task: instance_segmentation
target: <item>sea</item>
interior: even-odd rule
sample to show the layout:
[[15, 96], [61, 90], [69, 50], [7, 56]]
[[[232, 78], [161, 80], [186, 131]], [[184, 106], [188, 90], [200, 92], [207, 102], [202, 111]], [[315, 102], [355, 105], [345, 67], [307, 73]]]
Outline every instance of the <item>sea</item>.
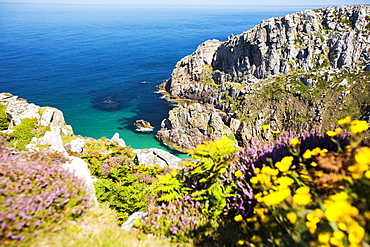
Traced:
[[[67, 124], [72, 126], [75, 134], [98, 139], [102, 137], [111, 138], [117, 131], [129, 146], [139, 149], [155, 147], [167, 150], [155, 137], [156, 132], [174, 105], [162, 98], [158, 91], [157, 86], [169, 78], [174, 67], [181, 58], [194, 52], [199, 44], [209, 39], [227, 40], [228, 36], [239, 34], [258, 24], [263, 20], [309, 9], [317, 9], [325, 6], [282, 5], [278, 6], [182, 6], [98, 5], [88, 4], [84, 5], [0, 3], [0, 92], [7, 92], [40, 106], [49, 106], [58, 108], [63, 112]], [[141, 119], [148, 121], [155, 127], [152, 133], [140, 133], [135, 130], [134, 122]]]

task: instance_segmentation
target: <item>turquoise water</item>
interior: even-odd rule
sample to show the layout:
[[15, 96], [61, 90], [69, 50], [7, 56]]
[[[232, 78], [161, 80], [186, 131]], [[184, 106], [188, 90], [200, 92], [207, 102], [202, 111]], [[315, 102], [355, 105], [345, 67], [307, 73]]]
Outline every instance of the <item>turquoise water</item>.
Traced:
[[135, 148], [165, 148], [154, 138], [155, 132], [148, 134], [136, 132], [133, 123], [138, 119], [148, 120], [158, 131], [161, 121], [165, 118], [172, 105], [160, 98], [155, 86], [168, 79], [177, 61], [183, 57], [194, 52], [199, 44], [208, 39], [226, 40], [230, 34], [239, 34], [266, 19], [320, 6], [259, 6], [247, 7], [171, 6], [79, 5], [13, 4], [0, 3], [0, 91], [14, 94], [40, 106], [53, 106], [63, 111], [68, 124], [72, 125], [75, 134], [95, 138], [106, 137], [111, 138], [117, 131], [127, 144]]

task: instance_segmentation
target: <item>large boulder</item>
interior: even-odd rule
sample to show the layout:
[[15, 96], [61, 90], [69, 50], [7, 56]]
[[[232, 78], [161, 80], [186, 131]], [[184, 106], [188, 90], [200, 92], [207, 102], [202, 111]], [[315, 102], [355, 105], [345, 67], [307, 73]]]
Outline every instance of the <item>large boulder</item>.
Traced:
[[35, 140], [34, 138], [32, 142], [36, 142], [36, 144], [46, 146], [50, 146], [50, 150], [52, 151], [59, 152], [63, 154], [67, 155], [67, 153], [64, 147], [61, 135], [59, 133], [51, 131], [46, 131], [48, 132], [45, 132], [44, 136]]
[[201, 106], [203, 105], [196, 103], [187, 105], [174, 108], [169, 112], [168, 118], [163, 121], [161, 125], [161, 129], [157, 132], [157, 139], [169, 146], [185, 153], [187, 150], [192, 149], [206, 140], [212, 140], [219, 139], [223, 136], [230, 136], [232, 133], [229, 127], [227, 127], [223, 120], [224, 113], [213, 108], [206, 108]]
[[94, 206], [97, 206], [98, 204], [95, 192], [94, 185], [94, 181], [91, 175], [87, 165], [81, 158], [72, 156], [69, 156], [69, 161], [64, 164], [63, 165], [64, 168], [69, 171], [73, 173], [78, 177], [84, 180], [87, 190], [88, 194], [89, 192], [90, 199]]
[[122, 147], [126, 147], [126, 145], [125, 141], [121, 138], [120, 139], [119, 133], [115, 133], [111, 139], [112, 142], [116, 144], [117, 144]]
[[62, 111], [59, 110], [55, 108], [50, 107], [46, 107], [46, 108], [42, 113], [39, 123], [42, 126], [50, 126], [51, 130], [55, 132], [59, 132], [61, 134], [65, 136], [68, 136], [73, 135], [72, 127], [71, 126], [66, 124]]
[[40, 119], [40, 116], [38, 111], [39, 107], [34, 104], [30, 104], [25, 101], [21, 100], [20, 100], [8, 104], [7, 108], [6, 109], [6, 113], [10, 116], [11, 120], [11, 122], [9, 128], [10, 129], [18, 125], [22, 122], [23, 119], [27, 118], [34, 119], [32, 118]]
[[69, 143], [70, 151], [73, 152], [78, 153], [82, 153], [84, 151], [85, 141], [83, 139], [79, 138], [78, 138], [74, 140], [73, 140]]
[[140, 220], [144, 218], [148, 215], [148, 213], [143, 211], [133, 213], [121, 226], [121, 229], [124, 230], [128, 231], [131, 230], [131, 229], [135, 223], [136, 220]]
[[156, 148], [152, 148], [148, 149], [138, 149], [133, 151], [137, 154], [135, 159], [136, 159], [139, 165], [142, 165], [153, 166], [157, 165], [163, 168], [168, 167], [173, 168], [177, 168], [179, 167], [179, 163], [181, 159], [170, 153], [164, 150]]

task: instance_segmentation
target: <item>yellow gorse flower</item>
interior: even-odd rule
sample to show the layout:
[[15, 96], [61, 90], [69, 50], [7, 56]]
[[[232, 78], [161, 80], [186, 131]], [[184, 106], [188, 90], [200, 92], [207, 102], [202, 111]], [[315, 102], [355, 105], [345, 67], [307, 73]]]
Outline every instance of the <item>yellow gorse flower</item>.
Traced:
[[347, 200], [349, 198], [348, 194], [344, 192], [341, 192], [336, 194], [329, 197], [329, 199], [324, 201], [324, 207], [326, 208], [325, 215], [325, 216], [329, 221], [338, 223], [340, 222], [344, 223], [350, 219], [352, 217], [356, 216], [360, 213], [359, 212], [357, 208], [352, 206], [351, 205]]
[[311, 151], [307, 149], [303, 154], [302, 157], [305, 159], [310, 159], [312, 156]]
[[275, 182], [277, 183], [275, 184], [278, 184], [283, 187], [288, 187], [294, 183], [294, 180], [292, 178], [286, 177], [281, 177], [277, 178]]
[[244, 245], [244, 240], [238, 240], [237, 245]]
[[357, 179], [361, 179], [365, 173], [365, 177], [368, 178], [370, 174], [368, 172], [370, 168], [370, 148], [368, 147], [362, 147], [355, 155], [355, 163], [347, 168], [349, 172], [350, 170], [352, 178]]
[[347, 124], [351, 123], [351, 119], [348, 115], [347, 117], [338, 121], [338, 124], [343, 126], [344, 125], [349, 125]]
[[333, 137], [337, 135], [338, 134], [334, 131], [327, 131], [326, 133], [329, 137]]
[[363, 165], [369, 165], [370, 163], [370, 148], [368, 147], [362, 147], [358, 153], [356, 153], [355, 158], [356, 163]]
[[290, 140], [290, 144], [294, 147], [300, 143], [300, 141], [296, 138]]
[[356, 134], [361, 133], [365, 131], [369, 128], [369, 124], [365, 121], [361, 120], [353, 120], [351, 123], [350, 130], [352, 134]]
[[360, 244], [363, 239], [365, 235], [365, 231], [363, 227], [361, 227], [357, 222], [352, 224], [348, 228], [348, 233], [349, 231], [348, 239], [351, 244], [351, 246], [356, 245], [361, 246], [363, 245], [357, 245]]
[[253, 235], [250, 240], [254, 243], [261, 243], [262, 242], [262, 238], [260, 236], [254, 235]]
[[274, 191], [264, 197], [263, 197], [261, 201], [265, 203], [268, 206], [280, 204], [283, 201], [288, 197], [289, 197], [291, 193], [290, 189], [286, 187], [283, 187], [278, 190], [279, 191]]
[[[324, 213], [327, 220], [336, 224], [340, 230], [344, 231], [348, 233], [348, 240], [352, 246], [359, 246], [364, 237], [365, 233], [365, 229], [361, 226], [359, 224], [356, 220], [360, 213], [358, 209], [350, 204], [349, 199], [349, 195], [345, 192], [340, 192], [331, 196], [326, 200], [325, 200], [323, 205], [326, 209]], [[333, 233], [332, 244], [345, 237], [344, 233], [338, 230]]]
[[272, 167], [266, 166], [261, 169], [261, 173], [275, 176], [278, 175], [279, 171], [275, 169], [270, 168]]
[[304, 186], [299, 188], [296, 190], [296, 194], [293, 197], [293, 201], [295, 204], [303, 206], [306, 205], [311, 202], [311, 198], [310, 189], [308, 186]]
[[310, 154], [313, 156], [318, 156], [318, 155], [322, 156], [326, 156], [326, 153], [329, 151], [326, 149], [321, 149], [318, 147], [316, 147], [316, 148], [310, 151]]
[[226, 167], [225, 169], [224, 167], [220, 169], [219, 172], [220, 173], [225, 173], [226, 171]]
[[318, 240], [320, 243], [324, 243], [325, 244], [329, 243], [330, 237], [331, 237], [331, 233], [329, 232], [321, 232], [323, 233], [319, 233], [318, 236]]
[[242, 221], [243, 219], [244, 218], [240, 215], [236, 215], [234, 218], [235, 221], [238, 222]]
[[330, 130], [325, 133], [330, 137], [333, 137], [341, 133], [342, 131], [342, 129], [340, 128], [336, 128], [335, 131], [332, 131]]
[[264, 131], [265, 131], [271, 127], [268, 125], [262, 125], [261, 129]]
[[289, 220], [291, 224], [295, 224], [297, 220], [298, 217], [296, 213], [292, 212], [288, 212], [286, 216], [288, 220]]
[[320, 222], [324, 215], [324, 213], [323, 211], [319, 209], [315, 209], [314, 211], [308, 214], [307, 214], [306, 218], [307, 218], [306, 226], [309, 230], [311, 234], [314, 234], [316, 232], [317, 228], [317, 224]]
[[233, 174], [237, 177], [240, 177], [244, 174], [239, 170], [237, 171]]
[[281, 161], [276, 163], [275, 166], [276, 167], [282, 172], [284, 172], [288, 171], [290, 167], [292, 164], [292, 162], [294, 158], [291, 156], [288, 156], [284, 157]]

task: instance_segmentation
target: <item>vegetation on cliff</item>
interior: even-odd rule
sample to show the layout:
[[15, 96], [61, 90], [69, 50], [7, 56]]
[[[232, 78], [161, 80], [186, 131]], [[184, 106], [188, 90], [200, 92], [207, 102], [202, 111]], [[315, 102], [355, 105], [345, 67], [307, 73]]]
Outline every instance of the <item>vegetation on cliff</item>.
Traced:
[[89, 201], [83, 181], [67, 171], [61, 166], [66, 159], [58, 154], [30, 153], [16, 154], [7, 149], [0, 149], [0, 200], [1, 204], [0, 215], [0, 242], [5, 245], [13, 244], [20, 240], [33, 238], [38, 229], [50, 230], [62, 223], [63, 221], [76, 218], [88, 211], [91, 204]]
[[99, 140], [92, 140], [87, 143], [85, 152], [81, 157], [88, 163], [91, 175], [97, 178], [95, 185], [96, 196], [99, 202], [107, 204], [111, 209], [116, 211], [119, 223], [123, 223], [134, 212], [147, 210], [148, 204], [153, 203], [154, 197], [153, 182], [156, 181], [156, 176], [166, 173], [169, 169], [153, 166], [140, 165], [134, 160], [135, 156], [131, 147], [119, 147], [115, 146], [103, 139]]
[[[0, 127], [6, 148], [0, 147], [0, 244], [14, 246], [277, 246], [368, 246], [370, 241], [370, 155], [368, 122], [354, 118], [369, 119], [369, 75], [367, 49], [369, 19], [368, 6], [353, 6], [309, 11], [265, 21], [250, 31], [238, 36], [231, 36], [227, 42], [207, 41], [193, 54], [178, 62], [171, 79], [162, 86], [176, 99], [181, 94], [188, 102], [172, 111], [162, 129], [177, 129], [172, 136], [184, 151], [186, 146], [181, 146], [186, 140], [196, 149], [188, 151], [192, 158], [183, 161], [178, 169], [140, 166], [132, 149], [120, 146], [105, 137], [99, 140], [73, 136], [64, 121], [55, 124], [54, 119], [62, 119], [62, 115], [54, 109], [43, 109], [21, 102], [27, 114], [16, 119], [6, 112], [17, 113], [16, 106], [9, 110], [9, 105], [18, 100], [10, 95], [1, 95], [5, 103], [0, 105]], [[64, 162], [71, 157], [83, 159], [88, 165], [91, 174], [96, 178], [95, 191], [100, 204], [92, 209], [83, 181], [63, 167]], [[32, 139], [42, 137], [47, 130], [53, 132], [60, 143], [61, 152], [23, 151]], [[135, 222], [135, 228], [130, 234], [117, 227], [135, 211], [145, 211], [148, 215]], [[362, 51], [360, 55], [347, 47], [354, 44]], [[71, 147], [74, 140], [80, 140], [84, 145]], [[280, 23], [286, 32], [278, 32]], [[52, 144], [38, 147], [47, 150]], [[282, 54], [289, 55], [284, 59], [279, 59]], [[346, 66], [354, 62], [355, 66]]]
[[[187, 162], [183, 170], [160, 177], [158, 206], [149, 212], [149, 217], [141, 222], [137, 222], [137, 227], [148, 233], [165, 236], [176, 242], [190, 243], [197, 246], [366, 246], [370, 239], [370, 204], [368, 192], [370, 184], [370, 148], [364, 144], [363, 139], [369, 126], [367, 122], [356, 120], [346, 117], [337, 123], [341, 126], [323, 133], [320, 129], [295, 136], [291, 133], [278, 133], [276, 141], [264, 142], [257, 141], [238, 152], [234, 142], [226, 138], [215, 142], [208, 142], [199, 146], [192, 152], [193, 160]], [[265, 126], [265, 132], [270, 126]]]

